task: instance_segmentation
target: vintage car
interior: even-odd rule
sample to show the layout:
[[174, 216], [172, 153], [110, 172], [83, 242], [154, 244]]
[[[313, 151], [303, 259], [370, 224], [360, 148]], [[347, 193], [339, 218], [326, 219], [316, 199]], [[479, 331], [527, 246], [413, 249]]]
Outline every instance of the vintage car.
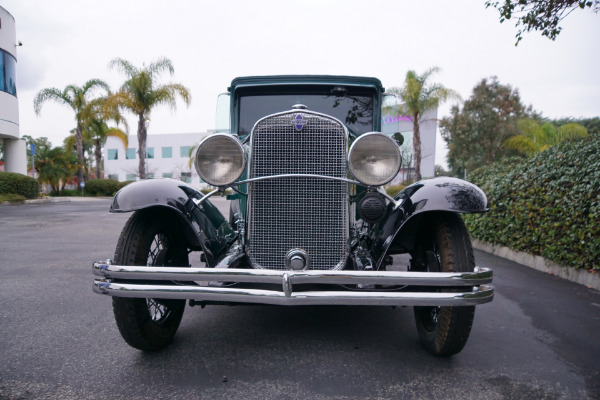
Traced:
[[[110, 212], [133, 212], [122, 231], [112, 260], [94, 263], [94, 292], [112, 296], [115, 320], [122, 336], [129, 345], [142, 350], [157, 350], [167, 345], [176, 333], [186, 305], [238, 305], [413, 306], [420, 341], [430, 353], [444, 357], [458, 353], [466, 345], [477, 305], [493, 300], [492, 270], [476, 267], [471, 243], [460, 214], [487, 212], [487, 197], [478, 187], [460, 179], [441, 177], [416, 182], [392, 198], [382, 188], [398, 174], [402, 157], [394, 136], [380, 133], [384, 89], [378, 79], [342, 76], [270, 76], [235, 78], [219, 102], [217, 119], [225, 124], [198, 145], [194, 155], [195, 168], [201, 179], [216, 189], [205, 195], [187, 183], [170, 179], [145, 180], [129, 184], [115, 195]], [[223, 192], [231, 189], [229, 217], [225, 217], [209, 199]], [[390, 268], [397, 253], [410, 260], [404, 268]], [[197, 251], [203, 264], [190, 265], [190, 255]]]

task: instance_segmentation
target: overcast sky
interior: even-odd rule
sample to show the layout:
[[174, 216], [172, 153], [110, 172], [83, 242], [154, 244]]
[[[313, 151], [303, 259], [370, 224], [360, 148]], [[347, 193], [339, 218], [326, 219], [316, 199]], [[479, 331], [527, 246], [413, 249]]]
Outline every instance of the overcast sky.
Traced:
[[[61, 89], [70, 84], [80, 85], [92, 78], [104, 79], [116, 91], [125, 77], [107, 66], [112, 58], [121, 57], [139, 66], [165, 56], [173, 61], [175, 76], [163, 75], [163, 82], [180, 82], [191, 90], [192, 102], [188, 109], [181, 102], [174, 113], [167, 107], [157, 109], [152, 113], [149, 133], [180, 133], [203, 132], [214, 127], [216, 98], [236, 76], [280, 74], [318, 74], [375, 76], [387, 87], [401, 86], [407, 70], [413, 69], [420, 73], [433, 66], [442, 68], [433, 80], [457, 91], [466, 100], [475, 85], [481, 78], [493, 76], [519, 90], [523, 102], [550, 118], [600, 116], [600, 52], [597, 47], [600, 36], [600, 15], [587, 10], [573, 12], [563, 23], [563, 31], [554, 42], [534, 32], [525, 35], [518, 47], [514, 47], [516, 30], [513, 20], [500, 25], [497, 10], [485, 8], [484, 0], [437, 1], [371, 0], [203, 1], [191, 0], [156, 1], [150, 0], [0, 0], [0, 4], [16, 18], [17, 39], [24, 44], [18, 48], [17, 84], [20, 110], [20, 134], [36, 137], [46, 136], [58, 146], [75, 125], [72, 110], [50, 102], [45, 104], [39, 117], [33, 113], [33, 98], [40, 89], [52, 87]], [[447, 116], [451, 103], [440, 108], [438, 117]], [[445, 153], [439, 144], [436, 159], [443, 163]], [[136, 123], [130, 116], [130, 133], [135, 134]]]

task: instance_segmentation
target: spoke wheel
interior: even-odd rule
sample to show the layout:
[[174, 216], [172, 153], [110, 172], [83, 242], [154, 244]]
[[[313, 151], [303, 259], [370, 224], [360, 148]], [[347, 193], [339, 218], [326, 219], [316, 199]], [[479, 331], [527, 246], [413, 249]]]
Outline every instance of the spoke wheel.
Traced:
[[[150, 209], [135, 212], [126, 223], [118, 241], [114, 259], [116, 265], [189, 266], [188, 254], [184, 239], [177, 229], [177, 222], [165, 212]], [[123, 298], [119, 297], [113, 297], [113, 309], [116, 322], [122, 337], [130, 345], [138, 349], [151, 351], [158, 350], [164, 347], [171, 341], [177, 330], [181, 321], [185, 306], [185, 300]]]
[[[413, 256], [423, 261], [423, 269], [432, 272], [466, 272], [474, 270], [475, 264], [471, 243], [466, 229], [460, 216], [455, 214], [447, 214], [435, 219], [435, 223], [429, 224], [427, 229], [421, 233], [418, 249]], [[431, 353], [438, 356], [451, 356], [461, 351], [467, 342], [471, 329], [475, 311], [475, 306], [447, 307], [420, 307], [414, 307], [415, 319], [420, 340], [423, 346]]]

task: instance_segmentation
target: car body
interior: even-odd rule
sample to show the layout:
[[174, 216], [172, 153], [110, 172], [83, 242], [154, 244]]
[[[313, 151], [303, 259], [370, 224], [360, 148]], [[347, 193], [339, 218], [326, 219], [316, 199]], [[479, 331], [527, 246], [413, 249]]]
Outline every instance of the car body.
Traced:
[[[164, 347], [176, 332], [186, 301], [197, 306], [232, 304], [413, 306], [422, 344], [433, 354], [446, 356], [459, 353], [468, 338], [476, 306], [493, 300], [492, 270], [475, 267], [471, 244], [460, 214], [486, 212], [489, 207], [484, 191], [469, 182], [445, 176], [413, 183], [393, 198], [382, 189], [398, 172], [401, 156], [395, 139], [380, 132], [384, 87], [376, 78], [337, 76], [269, 76], [235, 78], [220, 102], [218, 132], [202, 141], [196, 149], [195, 166], [201, 178], [216, 188], [206, 195], [186, 183], [168, 179], [147, 180], [130, 184], [116, 194], [110, 212], [134, 212], [121, 234], [114, 259], [94, 264], [94, 292], [113, 296], [114, 315], [123, 338], [132, 346], [146, 351]], [[232, 188], [230, 216], [226, 217], [211, 203], [210, 197]], [[412, 260], [405, 270], [388, 270], [393, 254], [409, 254]], [[189, 267], [188, 253], [201, 251], [204, 267]]]

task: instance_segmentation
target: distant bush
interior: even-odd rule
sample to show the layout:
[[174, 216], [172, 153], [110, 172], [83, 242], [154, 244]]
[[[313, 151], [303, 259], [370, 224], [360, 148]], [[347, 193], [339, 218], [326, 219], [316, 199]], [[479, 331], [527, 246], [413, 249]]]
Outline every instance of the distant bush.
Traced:
[[0, 203], [7, 202], [17, 203], [19, 202], [23, 202], [27, 199], [25, 197], [17, 194], [0, 194]]
[[33, 199], [38, 197], [40, 190], [39, 182], [35, 179], [28, 176], [17, 173], [7, 172], [0, 172], [0, 194], [15, 194], [20, 195], [28, 199]]
[[564, 142], [537, 154], [526, 161], [511, 160], [476, 170], [471, 174], [470, 179], [484, 190], [489, 198], [491, 210], [488, 214], [466, 216], [465, 221], [472, 236], [486, 242], [541, 256], [566, 266], [580, 268], [600, 270], [600, 151], [600, 135], [593, 135], [588, 138]]
[[76, 197], [81, 196], [81, 191], [78, 190], [64, 189], [59, 192], [53, 191], [49, 192], [49, 196], [56, 197], [56, 196], [65, 197]]
[[90, 180], [85, 183], [84, 194], [90, 196], [112, 196], [121, 188], [127, 183], [111, 179], [97, 179], [95, 180]]
[[390, 186], [386, 188], [386, 192], [389, 196], [394, 197], [406, 187], [407, 186], [401, 185], [390, 185]]

